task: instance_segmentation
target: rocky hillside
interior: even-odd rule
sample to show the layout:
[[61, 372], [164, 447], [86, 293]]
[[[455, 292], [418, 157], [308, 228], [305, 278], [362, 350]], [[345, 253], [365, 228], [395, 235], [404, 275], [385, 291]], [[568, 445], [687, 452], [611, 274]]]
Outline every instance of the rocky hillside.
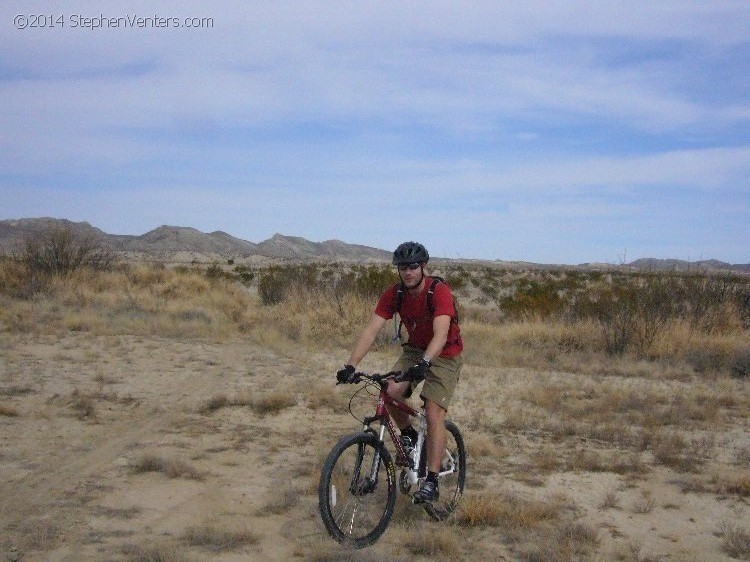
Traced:
[[64, 219], [39, 218], [0, 221], [0, 253], [12, 252], [26, 237], [51, 228], [69, 228], [80, 234], [100, 239], [115, 251], [147, 257], [166, 259], [179, 255], [183, 258], [202, 259], [231, 258], [238, 259], [256, 256], [275, 259], [330, 259], [375, 261], [380, 260], [390, 260], [391, 252], [379, 249], [332, 240], [321, 242], [312, 242], [302, 238], [274, 234], [270, 239], [257, 243], [239, 239], [221, 231], [205, 233], [190, 227], [161, 226], [140, 236], [108, 234], [86, 222], [75, 223]]
[[[334, 240], [313, 242], [303, 238], [276, 234], [267, 240], [257, 243], [240, 239], [221, 231], [205, 233], [190, 227], [162, 226], [142, 235], [111, 235], [85, 222], [75, 223], [64, 219], [44, 218], [0, 220], [0, 253], [11, 253], [24, 238], [47, 229], [57, 227], [71, 228], [80, 234], [99, 238], [115, 251], [123, 253], [126, 257], [183, 262], [197, 261], [206, 262], [231, 259], [268, 260], [309, 260], [390, 261], [391, 251]], [[750, 273], [750, 264], [731, 264], [715, 260], [691, 262], [680, 260], [646, 258], [621, 266], [653, 271], [673, 270], [678, 271], [732, 271]], [[542, 264], [497, 261], [491, 262], [508, 267], [523, 268], [548, 267]], [[611, 267], [611, 264], [580, 264], [581, 267]]]

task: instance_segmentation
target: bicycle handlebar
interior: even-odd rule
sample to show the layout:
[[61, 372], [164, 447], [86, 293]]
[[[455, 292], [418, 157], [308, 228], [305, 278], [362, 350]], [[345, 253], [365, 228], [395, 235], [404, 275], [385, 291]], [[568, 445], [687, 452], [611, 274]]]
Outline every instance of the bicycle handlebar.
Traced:
[[377, 384], [381, 384], [387, 380], [392, 379], [397, 382], [402, 382], [399, 378], [405, 374], [403, 371], [393, 371], [383, 374], [377, 374], [379, 373], [370, 374], [363, 372], [355, 372], [351, 382], [337, 382], [336, 385], [343, 384], [358, 384], [364, 379], [373, 382]]

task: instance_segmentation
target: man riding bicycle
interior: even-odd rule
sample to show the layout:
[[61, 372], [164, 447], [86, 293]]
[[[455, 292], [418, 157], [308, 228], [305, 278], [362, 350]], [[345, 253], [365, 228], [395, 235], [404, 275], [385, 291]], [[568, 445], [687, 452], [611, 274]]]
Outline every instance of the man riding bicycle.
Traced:
[[[369, 351], [383, 326], [398, 312], [409, 337], [402, 347], [402, 354], [393, 367], [392, 371], [402, 371], [406, 374], [402, 382], [389, 382], [388, 394], [397, 399], [407, 398], [421, 381], [425, 380], [420, 396], [424, 399], [427, 422], [426, 444], [428, 476], [414, 496], [415, 504], [438, 500], [439, 490], [437, 478], [446, 444], [445, 416], [459, 379], [462, 364], [461, 355], [463, 348], [454, 300], [450, 289], [445, 282], [437, 282], [424, 271], [430, 255], [422, 244], [414, 242], [404, 242], [394, 251], [392, 263], [397, 267], [401, 283], [391, 287], [382, 294], [371, 318], [354, 347], [347, 364], [336, 373], [338, 382], [353, 382], [356, 367]], [[389, 408], [390, 414], [401, 431], [401, 442], [407, 453], [412, 451], [417, 439], [417, 432], [411, 424], [409, 416], [394, 408]]]

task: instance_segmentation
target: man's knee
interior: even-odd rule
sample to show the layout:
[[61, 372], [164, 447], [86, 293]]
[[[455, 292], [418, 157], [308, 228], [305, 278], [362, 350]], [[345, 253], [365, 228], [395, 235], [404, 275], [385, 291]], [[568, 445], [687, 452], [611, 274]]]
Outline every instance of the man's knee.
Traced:
[[391, 397], [400, 400], [404, 398], [404, 395], [409, 385], [409, 382], [395, 383], [389, 382], [387, 389], [387, 394]]
[[428, 426], [432, 426], [436, 424], [439, 426], [443, 426], [446, 415], [446, 410], [437, 404], [428, 399], [425, 405], [425, 412], [427, 419]]

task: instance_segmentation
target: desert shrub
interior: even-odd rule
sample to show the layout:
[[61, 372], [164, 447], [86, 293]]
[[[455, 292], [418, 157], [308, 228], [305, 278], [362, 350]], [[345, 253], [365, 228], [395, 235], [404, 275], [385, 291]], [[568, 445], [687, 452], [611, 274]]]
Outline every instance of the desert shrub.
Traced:
[[454, 291], [462, 291], [468, 288], [470, 277], [469, 271], [461, 265], [446, 270], [444, 277], [447, 283], [452, 289]]
[[628, 348], [633, 347], [639, 355], [645, 354], [670, 321], [678, 316], [681, 303], [673, 297], [676, 293], [672, 278], [664, 275], [647, 275], [642, 277], [635, 277], [626, 282], [615, 283], [592, 294], [588, 300], [577, 303], [576, 317], [593, 317], [600, 326], [606, 352], [611, 355], [623, 355]]
[[224, 271], [220, 265], [216, 264], [212, 264], [205, 270], [205, 276], [209, 279], [217, 279], [221, 278], [232, 277], [229, 275]]
[[243, 284], [248, 285], [252, 282], [256, 274], [246, 266], [242, 265], [238, 265], [234, 267], [234, 271], [237, 279]]
[[499, 308], [511, 318], [547, 318], [561, 311], [564, 305], [556, 284], [548, 280], [539, 281], [532, 279], [523, 278], [518, 280], [511, 295], [502, 297], [497, 297], [496, 301]]
[[705, 334], [726, 333], [732, 331], [741, 323], [745, 328], [750, 327], [750, 279], [739, 276], [727, 274], [704, 274], [694, 273], [682, 277], [680, 289], [678, 296], [685, 305], [684, 315], [694, 329]]
[[313, 290], [319, 285], [318, 281], [319, 277], [317, 268], [313, 265], [290, 265], [288, 266], [271, 266], [260, 274], [258, 284], [258, 291], [263, 305], [270, 305], [279, 304], [293, 292], [297, 290]]
[[43, 291], [48, 287], [49, 281], [47, 277], [32, 271], [18, 259], [14, 259], [8, 256], [4, 256], [0, 258], [0, 293], [11, 298], [24, 299], [28, 299], [37, 294]]
[[370, 265], [368, 266], [355, 266], [347, 273], [342, 276], [331, 288], [338, 294], [345, 292], [351, 292], [365, 298], [376, 298], [389, 286], [397, 282], [398, 277], [391, 267], [383, 265]]
[[398, 278], [392, 268], [384, 265], [352, 265], [336, 274], [332, 270], [313, 264], [300, 265], [271, 266], [259, 273], [258, 288], [262, 303], [266, 305], [278, 304], [300, 293], [309, 293], [328, 296], [326, 297], [340, 303], [344, 295], [355, 295], [366, 298], [376, 298], [391, 284], [395, 283]]
[[79, 232], [70, 227], [53, 227], [43, 231], [26, 236], [12, 255], [3, 257], [0, 263], [0, 292], [13, 298], [30, 299], [36, 295], [48, 291], [54, 278], [65, 277], [81, 269], [100, 271], [112, 269], [116, 263], [116, 256], [102, 241], [93, 235]]
[[111, 269], [115, 263], [115, 254], [106, 246], [103, 241], [91, 234], [77, 232], [72, 227], [53, 227], [26, 237], [23, 241], [17, 256], [20, 262], [26, 266], [29, 271], [49, 275], [67, 275], [80, 268], [85, 267], [97, 270], [104, 270]]

